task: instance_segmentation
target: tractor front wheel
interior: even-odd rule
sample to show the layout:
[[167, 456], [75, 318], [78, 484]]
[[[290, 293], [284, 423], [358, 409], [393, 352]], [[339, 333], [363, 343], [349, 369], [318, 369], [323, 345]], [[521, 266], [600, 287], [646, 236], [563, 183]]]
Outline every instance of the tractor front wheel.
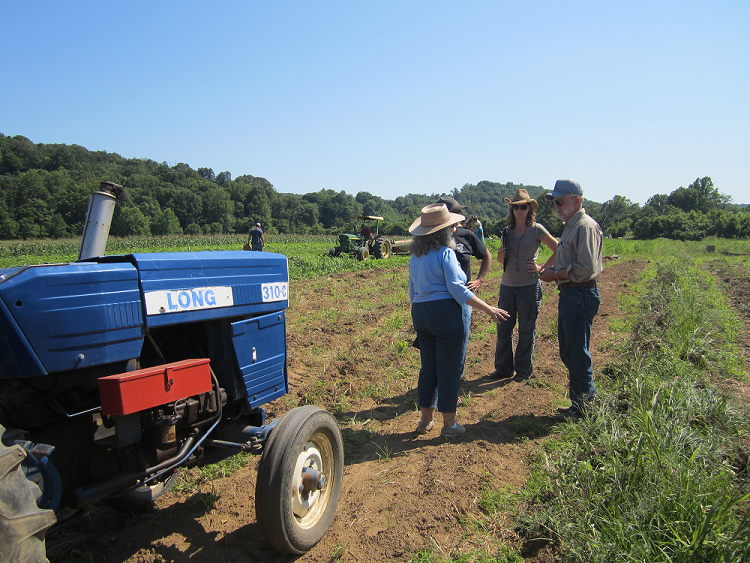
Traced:
[[369, 249], [366, 247], [358, 247], [356, 253], [358, 262], [359, 261], [365, 261], [369, 259]]
[[255, 499], [257, 520], [260, 529], [275, 550], [283, 553], [300, 555], [312, 548], [325, 534], [333, 521], [341, 490], [343, 474], [343, 442], [337, 422], [330, 413], [316, 406], [310, 405], [296, 408], [284, 415], [273, 430], [265, 446], [259, 467]]

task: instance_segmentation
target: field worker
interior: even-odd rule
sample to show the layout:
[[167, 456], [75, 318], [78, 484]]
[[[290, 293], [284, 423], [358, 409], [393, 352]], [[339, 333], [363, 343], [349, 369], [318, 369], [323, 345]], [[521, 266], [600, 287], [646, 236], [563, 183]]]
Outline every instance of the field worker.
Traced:
[[[497, 254], [498, 261], [504, 265], [499, 295], [498, 306], [508, 311], [511, 318], [499, 322], [497, 326], [497, 336], [494, 365], [495, 370], [489, 377], [501, 379], [514, 377], [515, 381], [524, 381], [533, 375], [533, 355], [535, 344], [536, 321], [542, 304], [542, 284], [538, 277], [539, 273], [556, 262], [557, 241], [542, 224], [534, 222], [539, 203], [530, 197], [526, 189], [518, 189], [512, 199], [505, 198], [505, 202], [510, 204], [507, 225], [502, 233], [502, 245]], [[539, 247], [543, 242], [552, 252], [551, 257], [541, 266], [536, 263]], [[514, 355], [512, 338], [516, 320], [518, 324], [518, 339]]]
[[255, 227], [250, 231], [249, 236], [248, 243], [250, 243], [253, 251], [262, 251], [265, 243], [264, 238], [264, 234], [261, 228], [261, 224], [258, 222]]
[[465, 335], [467, 330], [468, 305], [488, 313], [494, 321], [508, 317], [506, 312], [489, 305], [474, 295], [467, 286], [465, 274], [460, 266], [454, 250], [456, 244], [452, 236], [458, 224], [464, 219], [463, 215], [450, 213], [444, 204], [432, 204], [422, 208], [420, 217], [414, 221], [409, 230], [413, 237], [410, 245], [411, 257], [409, 263], [409, 291], [412, 319], [419, 343], [421, 363], [418, 385], [418, 400], [421, 416], [416, 432], [424, 435], [434, 428], [433, 415], [436, 407], [443, 417], [442, 436], [449, 439], [463, 437], [467, 431], [455, 419], [465, 347]]
[[485, 240], [483, 226], [480, 220], [478, 219], [477, 218], [476, 225], [476, 234], [480, 240], [484, 243]]
[[[459, 225], [453, 233], [453, 239], [455, 243], [455, 253], [462, 270], [466, 276], [468, 289], [474, 293], [478, 290], [490, 269], [492, 257], [485, 245], [474, 232]], [[467, 207], [459, 204], [453, 197], [443, 196], [436, 203], [445, 205], [450, 213], [457, 214]], [[471, 315], [471, 307], [469, 307], [466, 325], [461, 377], [463, 378], [463, 366], [465, 362], [466, 350], [468, 346]], [[471, 280], [471, 256], [480, 260], [480, 265], [476, 280]], [[465, 221], [465, 216], [461, 215]]]
[[543, 270], [539, 278], [546, 282], [555, 282], [559, 291], [558, 316], [558, 339], [560, 356], [568, 372], [571, 407], [559, 408], [555, 420], [561, 421], [580, 418], [586, 401], [592, 401], [596, 395], [589, 344], [593, 319], [599, 310], [600, 298], [596, 278], [602, 271], [602, 230], [595, 220], [587, 214], [582, 206], [583, 192], [579, 183], [570, 179], [562, 179], [557, 181], [553, 190], [544, 196], [554, 204], [557, 215], [564, 222], [564, 229], [559, 243], [554, 267]]

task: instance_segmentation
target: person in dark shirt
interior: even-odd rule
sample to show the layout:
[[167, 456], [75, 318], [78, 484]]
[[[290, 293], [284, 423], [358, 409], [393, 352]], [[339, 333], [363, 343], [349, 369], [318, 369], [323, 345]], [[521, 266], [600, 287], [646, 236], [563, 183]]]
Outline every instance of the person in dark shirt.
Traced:
[[[489, 273], [492, 257], [485, 245], [473, 231], [459, 226], [453, 234], [453, 238], [456, 244], [454, 251], [459, 263], [467, 278], [467, 288], [475, 294], [481, 286], [485, 277]], [[466, 206], [459, 204], [453, 197], [443, 196], [436, 202], [445, 204], [449, 212], [458, 214], [461, 210], [466, 209]], [[471, 307], [468, 307], [468, 313], [464, 320], [466, 327], [464, 341], [464, 361], [469, 338], [469, 329], [471, 317]], [[476, 280], [471, 280], [471, 260], [472, 256], [480, 260], [480, 265]]]
[[265, 242], [264, 239], [264, 234], [261, 228], [261, 224], [256, 222], [256, 227], [250, 231], [248, 241], [251, 245], [253, 251], [262, 251]]
[[[458, 227], [453, 236], [457, 246], [455, 251], [460, 265], [467, 277], [468, 282], [467, 287], [474, 293], [481, 287], [483, 280], [489, 271], [492, 258], [485, 245], [477, 235], [472, 231], [462, 227]], [[446, 205], [450, 213], [459, 213], [461, 209], [466, 209], [466, 206], [458, 204], [454, 198], [445, 196], [439, 199], [436, 203], [442, 203]], [[480, 266], [476, 281], [471, 279], [471, 258], [472, 256], [480, 260]]]

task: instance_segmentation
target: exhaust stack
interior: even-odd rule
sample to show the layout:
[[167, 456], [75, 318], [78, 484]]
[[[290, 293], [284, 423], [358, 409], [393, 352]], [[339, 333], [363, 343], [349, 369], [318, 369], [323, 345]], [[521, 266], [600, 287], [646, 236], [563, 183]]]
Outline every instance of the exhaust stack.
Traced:
[[113, 214], [116, 201], [130, 201], [123, 187], [112, 182], [102, 182], [98, 191], [93, 192], [90, 197], [83, 234], [82, 235], [78, 258], [80, 260], [104, 256]]

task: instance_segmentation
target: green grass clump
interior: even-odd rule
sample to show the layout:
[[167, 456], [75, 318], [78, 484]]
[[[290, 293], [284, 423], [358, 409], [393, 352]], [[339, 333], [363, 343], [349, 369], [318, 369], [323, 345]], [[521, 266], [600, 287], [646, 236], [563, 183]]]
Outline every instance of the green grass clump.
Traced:
[[748, 412], [737, 412], [714, 382], [731, 377], [741, 377], [736, 346], [737, 322], [709, 276], [685, 260], [662, 260], [642, 278], [646, 287], [633, 324], [632, 338], [622, 344], [617, 365], [612, 366], [613, 379], [600, 385], [600, 397], [581, 421], [559, 426], [559, 439], [547, 441], [524, 493], [524, 504], [517, 521], [528, 537], [547, 537], [557, 543], [566, 561], [581, 562], [741, 562], [750, 559], [750, 478], [747, 461]]

